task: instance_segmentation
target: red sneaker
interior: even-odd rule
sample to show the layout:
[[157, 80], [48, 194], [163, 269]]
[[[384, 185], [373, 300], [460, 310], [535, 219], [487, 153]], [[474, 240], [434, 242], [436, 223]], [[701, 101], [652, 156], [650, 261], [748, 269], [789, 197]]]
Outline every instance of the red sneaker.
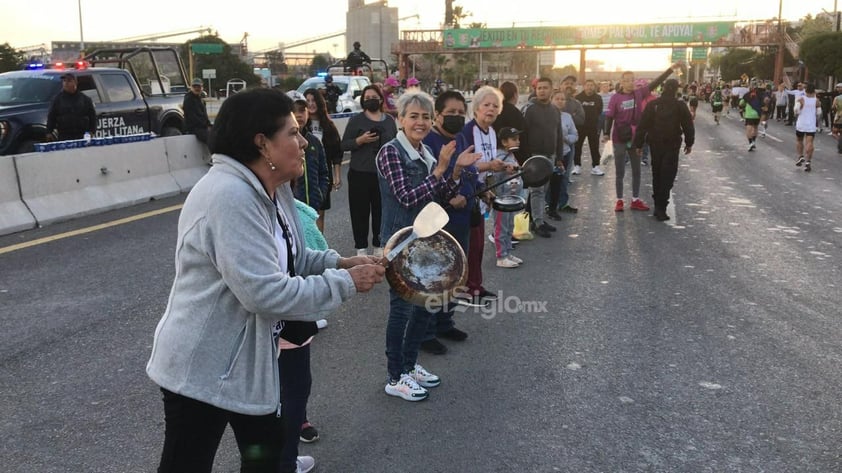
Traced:
[[614, 207], [615, 212], [622, 212], [624, 209], [624, 202], [622, 199], [618, 199], [615, 205], [615, 209]]
[[630, 208], [633, 210], [646, 211], [650, 210], [650, 206], [649, 208], [641, 199], [634, 199], [631, 203]]

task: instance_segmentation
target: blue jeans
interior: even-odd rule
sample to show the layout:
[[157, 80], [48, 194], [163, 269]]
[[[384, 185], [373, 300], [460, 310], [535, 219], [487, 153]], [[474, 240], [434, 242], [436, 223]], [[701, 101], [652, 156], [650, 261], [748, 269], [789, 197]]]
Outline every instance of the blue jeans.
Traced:
[[387, 369], [390, 380], [398, 380], [403, 373], [407, 373], [413, 369], [416, 362], [421, 342], [427, 330], [432, 314], [422, 307], [415, 306], [399, 297], [395, 291], [390, 288], [390, 310], [387, 325], [386, 342]]
[[[451, 304], [447, 310], [440, 310], [432, 313], [429, 325], [425, 335], [422, 341], [428, 341], [434, 339], [437, 333], [446, 332], [455, 326], [453, 319], [455, 304]], [[451, 234], [458, 242], [466, 255], [468, 254], [470, 237], [470, 226], [466, 224], [458, 225], [449, 224], [444, 227], [444, 230]]]

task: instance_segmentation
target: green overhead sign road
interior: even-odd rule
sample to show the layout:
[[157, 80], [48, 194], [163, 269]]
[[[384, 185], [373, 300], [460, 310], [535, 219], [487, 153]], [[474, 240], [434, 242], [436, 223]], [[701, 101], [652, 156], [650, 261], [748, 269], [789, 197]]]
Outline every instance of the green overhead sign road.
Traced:
[[191, 46], [193, 53], [198, 54], [221, 54], [223, 51], [223, 45], [219, 43], [192, 43]]
[[567, 46], [575, 45], [646, 44], [668, 44], [694, 42], [704, 42], [713, 43], [729, 35], [733, 30], [734, 22], [717, 22], [689, 23], [675, 23], [630, 25], [517, 28], [453, 29], [444, 31], [444, 47], [450, 49], [475, 48], [513, 48]]

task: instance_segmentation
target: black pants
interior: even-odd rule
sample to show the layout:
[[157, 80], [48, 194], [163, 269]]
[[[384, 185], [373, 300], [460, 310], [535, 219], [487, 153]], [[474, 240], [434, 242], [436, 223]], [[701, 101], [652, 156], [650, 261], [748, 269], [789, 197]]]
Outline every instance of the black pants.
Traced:
[[280, 469], [280, 456], [284, 443], [283, 419], [274, 413], [268, 415], [254, 416], [235, 413], [162, 389], [163, 394], [165, 418], [165, 440], [158, 473], [210, 473], [213, 467], [214, 459], [220, 440], [227, 425], [231, 424], [241, 456], [241, 473], [260, 473], [295, 472], [294, 468], [290, 470]]
[[306, 419], [306, 409], [311, 390], [312, 380], [310, 366], [310, 344], [298, 348], [281, 350], [279, 358], [279, 370], [281, 382], [281, 398], [285, 440], [281, 455], [281, 467], [287, 469], [281, 471], [295, 471], [297, 467], [297, 458], [301, 427]]
[[381, 215], [381, 198], [377, 174], [349, 169], [347, 177], [349, 197], [349, 205], [352, 230], [356, 249], [368, 248], [369, 221], [372, 235], [372, 246], [381, 247], [380, 237]]
[[550, 211], [553, 212], [557, 211], [559, 204], [563, 180], [566, 179], [566, 175], [554, 172], [550, 176], [547, 200]]
[[595, 129], [584, 129], [578, 130], [579, 138], [575, 146], [574, 164], [581, 167], [581, 157], [585, 139], [588, 140], [589, 147], [592, 163], [592, 167], [596, 167], [600, 164], [599, 141], [599, 129], [593, 128]]
[[650, 144], [652, 173], [653, 198], [655, 210], [665, 210], [669, 202], [669, 196], [677, 174], [680, 146], [652, 144]]
[[779, 121], [785, 119], [786, 115], [786, 105], [776, 105], [776, 114], [775, 119]]

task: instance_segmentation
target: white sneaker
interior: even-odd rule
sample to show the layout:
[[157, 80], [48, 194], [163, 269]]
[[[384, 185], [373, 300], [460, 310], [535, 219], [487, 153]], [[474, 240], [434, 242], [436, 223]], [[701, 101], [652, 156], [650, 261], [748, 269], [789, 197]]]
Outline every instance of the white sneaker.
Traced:
[[748, 151], [754, 151], [756, 149], [756, 145], [753, 141], [752, 143], [750, 143], [748, 147]]
[[393, 382], [389, 381], [385, 387], [386, 394], [393, 396], [400, 397], [408, 401], [420, 401], [426, 399], [429, 395], [427, 390], [418, 385], [414, 378], [411, 377], [407, 374], [402, 374], [400, 380]]
[[313, 457], [309, 456], [297, 456], [297, 473], [307, 473], [313, 470], [315, 465], [315, 461]]
[[430, 388], [439, 386], [441, 382], [440, 378], [436, 375], [431, 373], [424, 369], [421, 365], [416, 363], [414, 369], [409, 372], [409, 376], [413, 378], [419, 385], [425, 388]]
[[605, 173], [601, 168], [599, 165], [592, 167], [591, 174], [594, 175], [599, 176], [603, 176]]
[[498, 267], [505, 268], [516, 268], [520, 265], [507, 257], [503, 257], [505, 258], [498, 258], [496, 262], [496, 266]]
[[510, 260], [518, 264], [519, 265], [523, 264], [523, 260], [511, 254], [510, 254], [506, 257]]
[[367, 250], [366, 248], [356, 249], [356, 255], [359, 256], [367, 256]]
[[383, 255], [383, 248], [381, 247], [374, 247], [372, 255], [376, 257], [382, 257]]
[[328, 323], [326, 319], [320, 319], [316, 321], [317, 327], [319, 330], [323, 329], [327, 327]]
[[573, 170], [572, 168], [571, 174], [575, 175], [579, 175], [581, 172], [581, 166], [577, 165], [574, 165]]

